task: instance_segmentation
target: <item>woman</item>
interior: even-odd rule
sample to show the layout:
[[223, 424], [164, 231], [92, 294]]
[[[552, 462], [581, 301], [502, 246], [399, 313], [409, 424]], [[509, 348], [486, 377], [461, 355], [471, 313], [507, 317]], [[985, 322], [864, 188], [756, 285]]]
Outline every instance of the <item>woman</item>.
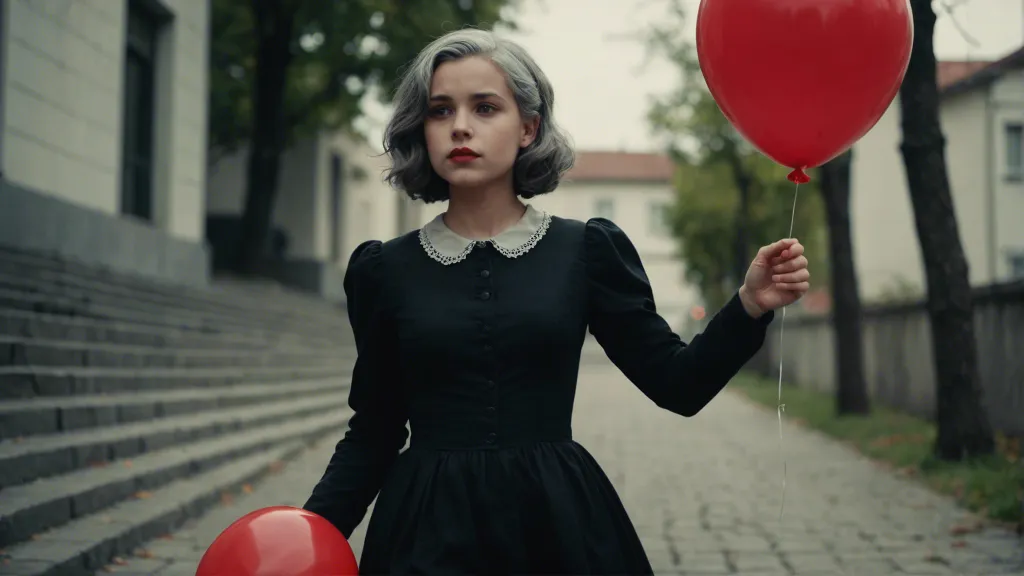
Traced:
[[[425, 202], [450, 201], [446, 212], [416, 232], [386, 242], [366, 241], [353, 252], [344, 282], [358, 353], [351, 384], [349, 428], [304, 508], [328, 518], [347, 538], [363, 519], [370, 503], [378, 497], [366, 534], [359, 570], [371, 574], [650, 574], [652, 570], [639, 539], [611, 483], [589, 453], [572, 439], [570, 424], [581, 350], [588, 329], [620, 370], [659, 407], [687, 417], [698, 413], [761, 346], [774, 309], [796, 301], [809, 287], [802, 245], [787, 239], [761, 249], [736, 295], [692, 342], [685, 345], [656, 312], [651, 289], [637, 253], [627, 236], [613, 222], [597, 218], [584, 222], [553, 217], [521, 202], [553, 190], [574, 159], [568, 142], [552, 120], [553, 92], [548, 79], [523, 49], [486, 31], [464, 30], [445, 35], [424, 49], [401, 82], [384, 142], [393, 162], [388, 178], [392, 185]], [[410, 447], [400, 454], [408, 436], [407, 422], [412, 430]]]

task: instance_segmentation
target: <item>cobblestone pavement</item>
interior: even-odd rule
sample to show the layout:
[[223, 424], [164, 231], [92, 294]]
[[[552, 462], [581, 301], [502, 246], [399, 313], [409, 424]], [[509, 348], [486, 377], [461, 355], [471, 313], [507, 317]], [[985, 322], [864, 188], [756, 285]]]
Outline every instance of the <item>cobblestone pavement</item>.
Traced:
[[[659, 574], [844, 575], [883, 576], [890, 574], [1024, 576], [1024, 543], [1014, 534], [998, 528], [983, 528], [966, 534], [952, 535], [952, 527], [971, 523], [973, 519], [946, 499], [933, 494], [909, 480], [898, 478], [827, 438], [783, 422], [783, 452], [780, 456], [776, 413], [754, 406], [734, 393], [724, 393], [694, 419], [681, 418], [656, 408], [609, 365], [585, 365], [581, 373], [574, 436], [597, 457], [619, 490]], [[323, 470], [337, 438], [327, 438], [284, 469], [170, 538], [152, 543], [142, 556], [112, 570], [117, 573], [193, 576], [202, 551], [228, 523], [254, 508], [280, 504], [300, 505]], [[788, 463], [785, 510], [779, 520], [784, 455]], [[352, 539], [358, 556], [364, 524]]]

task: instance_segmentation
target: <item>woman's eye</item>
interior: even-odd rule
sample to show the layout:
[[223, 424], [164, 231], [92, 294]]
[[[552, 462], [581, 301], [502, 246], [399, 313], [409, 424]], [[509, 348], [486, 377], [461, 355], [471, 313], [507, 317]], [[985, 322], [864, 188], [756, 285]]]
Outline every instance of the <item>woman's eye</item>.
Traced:
[[496, 112], [497, 108], [490, 104], [481, 104], [478, 110], [482, 113], [486, 113], [484, 114]]
[[446, 115], [449, 111], [449, 108], [445, 107], [436, 107], [428, 111], [428, 115], [432, 117], [438, 117]]

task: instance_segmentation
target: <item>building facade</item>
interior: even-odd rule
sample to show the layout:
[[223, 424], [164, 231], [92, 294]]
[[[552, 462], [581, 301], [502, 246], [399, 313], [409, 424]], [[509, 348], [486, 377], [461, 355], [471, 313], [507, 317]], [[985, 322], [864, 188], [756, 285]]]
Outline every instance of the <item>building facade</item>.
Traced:
[[204, 244], [209, 34], [209, 0], [6, 0], [0, 4], [0, 245], [43, 252], [166, 281], [202, 285], [208, 281], [208, 255]]
[[[1024, 48], [994, 62], [943, 62], [939, 63], [940, 119], [946, 142], [945, 156], [959, 231], [969, 265], [971, 284], [977, 286], [1024, 279], [1024, 145]], [[855, 260], [863, 299], [869, 301], [898, 297], [920, 298], [924, 293], [924, 270], [900, 148], [902, 140], [898, 100], [893, 103], [875, 127], [854, 147], [852, 172], [851, 213]]]

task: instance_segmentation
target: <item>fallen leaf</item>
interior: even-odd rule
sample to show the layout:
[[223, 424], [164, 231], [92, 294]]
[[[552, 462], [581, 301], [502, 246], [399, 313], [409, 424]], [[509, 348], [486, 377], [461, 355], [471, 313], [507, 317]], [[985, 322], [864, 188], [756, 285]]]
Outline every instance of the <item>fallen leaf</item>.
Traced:
[[140, 558], [147, 558], [145, 559], [155, 558], [155, 556], [150, 550], [146, 549], [141, 549], [136, 551], [135, 555]]
[[951, 544], [952, 549], [953, 548], [965, 548], [969, 545], [966, 541], [962, 540], [954, 540]]
[[276, 473], [280, 471], [284, 468], [284, 463], [280, 461], [275, 461], [270, 463], [268, 467], [270, 473]]
[[106, 467], [110, 463], [103, 461], [93, 461], [88, 464], [89, 467], [94, 469], [98, 469]]
[[164, 534], [159, 537], [160, 539], [169, 541], [174, 539], [173, 535], [169, 534]]
[[221, 495], [221, 503], [226, 506], [231, 505], [234, 501], [233, 495], [227, 492], [223, 492]]
[[981, 531], [985, 523], [976, 521], [972, 523], [963, 523], [957, 524], [950, 528], [950, 534], [953, 536], [961, 536]]
[[135, 494], [135, 498], [142, 500], [148, 499], [152, 497], [152, 493], [148, 491], [140, 491]]
[[124, 559], [120, 557], [114, 557], [111, 561], [113, 564], [122, 566], [127, 565], [127, 561]]
[[123, 466], [126, 468], [132, 468], [133, 466], [133, 461], [131, 460], [124, 460], [123, 462]]
[[251, 494], [253, 491], [252, 485], [248, 484], [244, 484], [241, 489], [243, 493], [247, 494]]

